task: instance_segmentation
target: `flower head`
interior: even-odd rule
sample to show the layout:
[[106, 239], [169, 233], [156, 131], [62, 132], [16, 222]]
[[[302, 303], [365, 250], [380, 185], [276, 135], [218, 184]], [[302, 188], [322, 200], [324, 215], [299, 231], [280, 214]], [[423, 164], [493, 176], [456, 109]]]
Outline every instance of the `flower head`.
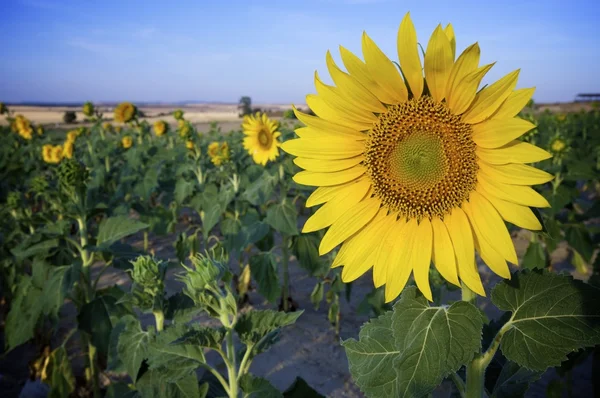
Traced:
[[189, 150], [193, 150], [195, 147], [194, 142], [190, 140], [187, 140], [186, 143], [186, 148]]
[[44, 127], [42, 125], [38, 125], [36, 128], [36, 132], [38, 136], [40, 136], [44, 135]]
[[63, 149], [62, 156], [65, 158], [71, 159], [73, 155], [74, 147], [74, 142], [72, 141], [67, 140], [63, 145]]
[[72, 130], [68, 132], [67, 132], [66, 136], [67, 138], [67, 142], [75, 142], [78, 136], [80, 135], [78, 131], [76, 130]]
[[243, 141], [243, 146], [252, 157], [255, 163], [265, 166], [268, 161], [274, 161], [279, 154], [278, 148], [280, 145], [279, 138], [281, 133], [277, 131], [278, 127], [277, 122], [270, 120], [266, 114], [256, 113], [256, 115], [248, 115], [244, 116], [244, 120], [242, 126], [245, 137]]
[[184, 112], [182, 110], [178, 109], [173, 112], [173, 116], [177, 121], [182, 120], [184, 116]]
[[132, 137], [128, 136], [124, 136], [121, 141], [123, 148], [127, 149], [131, 147], [133, 145], [133, 141]]
[[82, 111], [84, 115], [90, 117], [94, 115], [94, 105], [90, 102], [85, 102], [83, 106]]
[[154, 129], [155, 133], [157, 136], [161, 136], [167, 133], [168, 129], [168, 125], [165, 121], [159, 120], [154, 123]]
[[137, 113], [137, 109], [132, 103], [128, 102], [123, 102], [116, 107], [114, 111], [114, 121], [121, 123], [126, 123], [134, 119]]
[[492, 65], [479, 66], [480, 50], [476, 42], [455, 58], [455, 39], [452, 25], [436, 27], [429, 41], [422, 64], [415, 29], [408, 13], [400, 25], [398, 36], [399, 69], [364, 32], [362, 39], [364, 61], [341, 46], [341, 55], [346, 71], [341, 70], [328, 52], [326, 62], [335, 85], [327, 85], [315, 74], [316, 95], [307, 95], [307, 103], [317, 117], [296, 111], [297, 117], [307, 126], [295, 130], [300, 138], [282, 143], [282, 150], [298, 157], [293, 161], [303, 170], [294, 176], [296, 183], [318, 187], [307, 201], [307, 206], [324, 205], [304, 224], [303, 233], [330, 227], [320, 243], [319, 252], [324, 255], [340, 245], [333, 267], [343, 266], [342, 279], [346, 282], [353, 281], [372, 267], [375, 287], [385, 286], [386, 302], [398, 296], [412, 274], [419, 290], [431, 301], [432, 295], [429, 279], [430, 261], [447, 281], [460, 286], [461, 281], [477, 294], [486, 295], [475, 262], [475, 250], [494, 272], [505, 278], [511, 278], [507, 262], [518, 264], [514, 246], [504, 220], [531, 230], [541, 230], [541, 224], [529, 207], [549, 207], [548, 201], [529, 186], [550, 181], [553, 176], [524, 164], [550, 158], [546, 151], [518, 140], [533, 124], [516, 116], [533, 94], [533, 89], [515, 89], [519, 71], [515, 71], [479, 91], [479, 84]]

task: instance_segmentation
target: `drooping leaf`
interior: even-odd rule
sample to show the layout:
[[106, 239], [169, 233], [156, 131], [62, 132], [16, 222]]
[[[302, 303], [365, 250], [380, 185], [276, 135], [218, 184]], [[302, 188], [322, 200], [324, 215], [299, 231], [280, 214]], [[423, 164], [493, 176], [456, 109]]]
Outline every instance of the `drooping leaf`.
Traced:
[[177, 204], [182, 205], [185, 201], [194, 191], [195, 184], [182, 178], [179, 178], [176, 184], [174, 193], [174, 197]]
[[69, 296], [74, 285], [79, 279], [81, 262], [76, 262], [70, 266], [50, 267], [46, 282], [44, 283], [43, 291], [44, 313], [51, 316], [56, 317], [65, 299]]
[[263, 175], [261, 176], [249, 186], [245, 189], [241, 197], [255, 206], [258, 206], [264, 203], [270, 198], [277, 180], [267, 172], [265, 171]]
[[547, 265], [547, 258], [545, 250], [541, 243], [536, 241], [530, 243], [523, 258], [522, 263], [523, 268], [532, 269], [536, 268], [541, 269], [545, 268]]
[[572, 226], [567, 228], [566, 235], [565, 237], [571, 247], [578, 251], [587, 263], [591, 261], [594, 250], [590, 235], [585, 226], [583, 225]]
[[269, 207], [267, 211], [266, 219], [265, 221], [276, 230], [283, 234], [291, 236], [298, 235], [297, 219], [298, 217], [296, 208], [290, 201], [285, 201], [287, 202], [275, 204]]
[[40, 256], [47, 255], [51, 250], [56, 248], [59, 244], [59, 239], [47, 239], [40, 242], [29, 245], [27, 241], [25, 241], [21, 244], [11, 250], [11, 253], [19, 260], [35, 256]]
[[422, 396], [431, 392], [449, 374], [456, 371], [472, 359], [476, 351], [480, 349], [483, 320], [478, 309], [468, 302], [457, 302], [448, 307], [430, 307], [426, 299], [418, 293], [415, 287], [408, 287], [404, 291], [399, 301], [395, 304], [392, 312], [388, 312], [364, 325], [359, 334], [359, 340], [349, 339], [342, 343], [347, 354], [353, 379], [368, 397]]
[[570, 276], [553, 274], [548, 272], [531, 271], [513, 274], [512, 279], [500, 282], [492, 291], [491, 300], [499, 309], [512, 312], [512, 316], [504, 327], [505, 331], [500, 347], [504, 355], [510, 360], [528, 369], [542, 371], [551, 366], [556, 366], [566, 359], [566, 355], [573, 350], [600, 344], [600, 289], [574, 279]]
[[263, 378], [254, 376], [248, 373], [243, 375], [240, 379], [239, 384], [246, 398], [283, 398], [282, 393], [277, 389], [267, 380]]
[[249, 261], [250, 265], [251, 274], [257, 283], [259, 292], [268, 300], [271, 302], [275, 302], [280, 295], [280, 291], [279, 279], [277, 273], [277, 265], [272, 253], [261, 253], [250, 257]]
[[201, 311], [195, 304], [191, 298], [181, 292], [179, 292], [169, 297], [167, 301], [165, 315], [166, 319], [171, 320], [176, 323], [184, 323], [190, 321], [193, 315]]
[[323, 300], [324, 294], [324, 283], [322, 282], [317, 282], [310, 296], [311, 303], [312, 303], [316, 311], [317, 309], [318, 311], [321, 301]]
[[235, 326], [235, 330], [241, 341], [247, 344], [255, 344], [271, 332], [283, 327], [293, 324], [304, 311], [300, 311], [289, 313], [281, 312], [270, 310], [253, 310], [242, 314], [239, 318]]
[[126, 216], [114, 216], [106, 219], [102, 221], [99, 227], [97, 238], [96, 246], [109, 248], [114, 243], [123, 238], [133, 234], [148, 227], [148, 225], [139, 221], [130, 218]]

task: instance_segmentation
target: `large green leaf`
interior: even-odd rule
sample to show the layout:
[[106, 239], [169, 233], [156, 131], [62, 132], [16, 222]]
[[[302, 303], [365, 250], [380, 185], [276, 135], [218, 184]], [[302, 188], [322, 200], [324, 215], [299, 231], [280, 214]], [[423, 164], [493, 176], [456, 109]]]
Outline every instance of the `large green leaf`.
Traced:
[[530, 243], [523, 258], [522, 264], [523, 268], [532, 269], [536, 268], [541, 269], [545, 268], [547, 265], [547, 256], [544, 248], [542, 244], [538, 241], [530, 242]]
[[311, 275], [321, 275], [327, 272], [328, 266], [325, 261], [323, 261], [318, 252], [319, 241], [318, 237], [313, 234], [302, 234], [294, 238], [293, 251], [298, 260], [299, 265], [311, 273]]
[[377, 397], [422, 396], [431, 392], [449, 374], [456, 371], [463, 365], [469, 362], [480, 348], [483, 319], [478, 309], [468, 302], [457, 302], [448, 307], [430, 307], [426, 299], [418, 293], [414, 286], [405, 289], [399, 301], [394, 305], [393, 312], [388, 312], [364, 325], [359, 334], [359, 340], [349, 339], [342, 343], [346, 351], [353, 379], [368, 397]]
[[512, 280], [500, 282], [493, 290], [491, 297], [493, 302], [499, 309], [512, 312], [511, 318], [502, 328], [504, 334], [501, 343], [501, 350], [508, 359], [532, 370], [542, 371], [549, 367], [558, 365], [565, 360], [568, 353], [575, 350], [600, 344], [600, 289], [576, 280], [569, 276], [543, 272], [532, 271], [513, 274]]
[[244, 398], [283, 398], [282, 393], [276, 388], [267, 380], [263, 378], [254, 376], [250, 374], [245, 374], [240, 378], [239, 383], [240, 387], [244, 393]]
[[283, 234], [292, 236], [298, 234], [297, 219], [298, 217], [296, 208], [291, 202], [287, 201], [286, 202], [273, 205], [268, 208], [265, 221], [276, 230]]
[[241, 196], [244, 200], [246, 200], [255, 206], [259, 206], [265, 203], [271, 196], [275, 185], [277, 181], [276, 177], [271, 176], [266, 170], [261, 176], [249, 186], [246, 189]]
[[566, 233], [566, 239], [571, 247], [572, 247], [578, 252], [579, 252], [586, 262], [591, 262], [592, 256], [594, 251], [594, 247], [589, 233], [587, 230], [585, 225], [581, 224], [582, 225], [572, 226], [568, 227]]
[[197, 379], [195, 374], [191, 374], [173, 383], [165, 383], [161, 377], [161, 372], [156, 370], [149, 370], [141, 376], [136, 385], [141, 397], [148, 398], [163, 398], [167, 397], [172, 398], [200, 398], [200, 393]]
[[40, 317], [43, 313], [45, 304], [42, 298], [42, 290], [33, 284], [31, 277], [24, 275], [19, 283], [9, 312], [6, 319], [6, 326], [5, 330], [6, 336], [6, 348], [10, 350], [30, 340], [33, 336], [35, 327]]
[[96, 246], [109, 247], [114, 243], [123, 238], [133, 234], [148, 227], [148, 225], [139, 221], [130, 218], [126, 216], [116, 216], [105, 219], [100, 223], [97, 239]]
[[275, 302], [279, 296], [281, 290], [277, 273], [277, 265], [273, 254], [269, 252], [270, 253], [262, 253], [254, 255], [249, 259], [251, 274], [257, 283], [259, 292], [268, 300], [271, 302]]
[[56, 317], [65, 299], [69, 296], [74, 285], [78, 281], [80, 274], [80, 262], [76, 262], [70, 266], [50, 267], [48, 273], [47, 280], [43, 288], [43, 292], [44, 314]]
[[206, 207], [202, 214], [202, 231], [205, 239], [207, 238], [210, 232], [214, 226], [218, 223], [221, 216], [221, 206], [217, 203], [212, 203], [211, 205]]
[[521, 367], [515, 363], [510, 361], [506, 361], [495, 384], [491, 397], [494, 398], [515, 398], [524, 397], [528, 389], [530, 384], [537, 380], [541, 377], [542, 372], [534, 371]]
[[177, 181], [174, 193], [174, 197], [177, 204], [182, 205], [185, 201], [194, 191], [195, 183], [188, 181], [183, 178], [177, 179]]
[[51, 250], [56, 248], [59, 244], [59, 239], [48, 239], [40, 242], [29, 245], [27, 240], [10, 251], [18, 260], [20, 260], [35, 256], [47, 255]]
[[153, 330], [146, 331], [142, 330], [140, 322], [134, 316], [128, 315], [121, 319], [115, 329], [122, 325], [123, 330], [120, 333], [117, 345], [117, 350], [119, 357], [124, 364], [128, 373], [132, 380], [137, 380], [137, 376], [142, 363], [148, 356], [148, 347], [154, 336]]
[[128, 312], [123, 304], [118, 303], [118, 298], [108, 294], [104, 294], [96, 297], [90, 302], [82, 306], [78, 318], [79, 329], [84, 331], [90, 334], [92, 343], [96, 346], [100, 353], [107, 355], [109, 350], [109, 346], [112, 329], [120, 317], [128, 314]]
[[248, 345], [249, 344], [253, 345], [259, 342], [262, 338], [267, 336], [271, 332], [294, 323], [304, 311], [300, 311], [289, 313], [281, 312], [270, 310], [253, 310], [242, 314], [235, 325], [235, 329], [241, 341]]
[[308, 385], [308, 384], [305, 380], [300, 377], [296, 377], [294, 381], [283, 393], [283, 398], [326, 398]]

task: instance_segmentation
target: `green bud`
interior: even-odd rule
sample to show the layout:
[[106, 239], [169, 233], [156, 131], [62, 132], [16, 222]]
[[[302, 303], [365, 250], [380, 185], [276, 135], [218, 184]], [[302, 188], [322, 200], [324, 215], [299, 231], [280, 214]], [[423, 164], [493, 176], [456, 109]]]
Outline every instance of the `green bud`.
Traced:
[[57, 169], [58, 178], [60, 186], [67, 191], [76, 192], [84, 190], [89, 176], [89, 172], [83, 164], [74, 159], [65, 158], [59, 165]]
[[49, 184], [45, 176], [41, 175], [39, 175], [35, 177], [30, 181], [30, 187], [31, 191], [37, 194], [45, 193], [49, 186]]
[[182, 110], [179, 109], [174, 111], [173, 116], [176, 120], [180, 120], [183, 119], [184, 113]]
[[21, 194], [18, 192], [14, 192], [14, 191], [8, 193], [6, 201], [7, 207], [12, 210], [14, 210], [19, 208], [22, 201]]
[[94, 115], [94, 105], [90, 102], [85, 102], [83, 106], [82, 111], [84, 115], [90, 117]]

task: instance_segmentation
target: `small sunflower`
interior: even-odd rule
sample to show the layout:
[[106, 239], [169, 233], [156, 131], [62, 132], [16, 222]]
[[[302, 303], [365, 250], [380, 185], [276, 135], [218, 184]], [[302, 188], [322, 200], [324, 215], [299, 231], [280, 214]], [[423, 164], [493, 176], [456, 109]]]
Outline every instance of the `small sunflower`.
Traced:
[[162, 136], [167, 133], [168, 129], [168, 124], [165, 122], [161, 120], [154, 122], [154, 130], [156, 135], [158, 136]]
[[279, 154], [278, 148], [280, 145], [279, 138], [281, 133], [277, 131], [278, 127], [278, 123], [269, 119], [266, 114], [257, 113], [254, 115], [245, 115], [242, 126], [245, 137], [242, 142], [244, 147], [252, 157], [255, 163], [265, 166], [268, 161], [274, 161]]
[[479, 66], [480, 52], [477, 42], [470, 46], [455, 60], [455, 38], [452, 26], [436, 28], [429, 40], [422, 65], [415, 29], [408, 13], [400, 24], [397, 46], [401, 73], [396, 66], [364, 32], [362, 38], [363, 61], [344, 47], [340, 47], [342, 60], [347, 71], [342, 71], [327, 52], [327, 66], [335, 85], [327, 85], [315, 74], [316, 95], [307, 95], [307, 103], [317, 117], [296, 111], [296, 116], [307, 126], [295, 130], [300, 138], [284, 142], [281, 149], [297, 157], [294, 161], [303, 170], [294, 176], [296, 183], [318, 187], [307, 201], [307, 206], [323, 205], [305, 222], [303, 233], [329, 227], [320, 244], [319, 251], [322, 256], [342, 244], [332, 266], [343, 266], [342, 279], [346, 282], [353, 281], [373, 267], [374, 286], [385, 286], [385, 298], [388, 303], [398, 296], [412, 274], [418, 288], [431, 301], [429, 270], [431, 261], [445, 279], [458, 286], [463, 283], [478, 295], [486, 295], [475, 262], [475, 250], [494, 272], [504, 278], [511, 278], [507, 262], [518, 264], [515, 248], [504, 221], [532, 230], [543, 228], [530, 207], [549, 207], [548, 201], [529, 186], [549, 182], [553, 176], [524, 164], [552, 157], [546, 151], [518, 140], [533, 124], [516, 116], [533, 95], [533, 88], [515, 90], [519, 70], [478, 91], [479, 84], [492, 65]]
[[116, 134], [120, 134], [122, 130], [122, 127], [120, 126], [114, 126], [114, 130]]
[[137, 108], [133, 104], [129, 102], [123, 102], [116, 107], [114, 111], [114, 121], [121, 123], [126, 123], [130, 121], [135, 117], [137, 112]]
[[52, 163], [53, 149], [53, 145], [50, 144], [46, 144], [42, 146], [42, 159], [47, 163]]
[[559, 135], [556, 135], [556, 136], [552, 138], [550, 142], [549, 147], [550, 152], [556, 156], [566, 154], [564, 153], [568, 152], [569, 142], [565, 139]]
[[194, 150], [195, 146], [193, 141], [189, 140], [187, 140], [186, 143], [186, 148], [189, 150]]
[[84, 115], [90, 117], [94, 115], [94, 105], [90, 102], [85, 102], [83, 106], [82, 111]]
[[43, 126], [42, 125], [38, 125], [36, 128], [36, 132], [38, 136], [43, 136], [45, 131]]
[[76, 130], [72, 130], [68, 132], [67, 132], [66, 136], [67, 138], [67, 142], [75, 142], [78, 136], [79, 136], [79, 132]]
[[219, 142], [211, 142], [208, 147], [208, 154], [211, 158], [217, 156], [219, 152], [220, 146]]
[[133, 141], [132, 137], [128, 136], [126, 136], [122, 138], [121, 143], [123, 147], [123, 148], [127, 149], [131, 147], [133, 145]]
[[178, 121], [183, 119], [184, 113], [182, 110], [178, 109], [173, 112], [173, 117]]
[[56, 145], [58, 146], [53, 146], [51, 153], [51, 163], [56, 163], [54, 164], [60, 163], [63, 157], [63, 149], [61, 145]]
[[19, 130], [18, 134], [23, 138], [26, 140], [32, 140], [34, 131], [33, 130], [32, 126], [20, 129]]
[[63, 150], [62, 154], [64, 158], [72, 159], [74, 148], [74, 142], [70, 141], [67, 140], [63, 145]]

